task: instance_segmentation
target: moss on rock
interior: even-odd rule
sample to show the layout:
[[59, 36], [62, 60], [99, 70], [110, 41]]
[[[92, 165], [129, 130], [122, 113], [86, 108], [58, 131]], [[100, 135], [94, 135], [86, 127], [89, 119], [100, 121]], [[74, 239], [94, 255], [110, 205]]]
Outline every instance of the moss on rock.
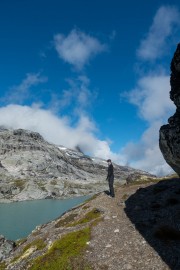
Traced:
[[0, 270], [5, 270], [6, 268], [6, 264], [4, 262], [0, 262]]
[[37, 239], [36, 239], [30, 243], [25, 246], [23, 250], [23, 252], [25, 252], [30, 248], [34, 246], [36, 246], [37, 251], [38, 250], [41, 250], [46, 247], [46, 244], [43, 239], [39, 238]]
[[20, 258], [27, 257], [33, 252], [35, 251], [33, 250], [41, 250], [46, 247], [46, 242], [45, 244], [44, 240], [39, 238], [40, 239], [35, 239], [35, 240], [28, 244], [24, 247], [22, 253], [15, 257], [14, 258], [11, 263], [17, 262]]
[[[83, 258], [83, 251], [85, 250], [87, 243], [90, 239], [90, 229], [89, 227], [85, 228], [85, 229], [74, 232], [72, 232], [64, 236], [60, 239], [55, 241], [49, 250], [43, 255], [34, 260], [29, 270], [64, 270], [69, 270], [73, 269], [80, 270], [88, 270], [93, 269], [87, 264], [86, 264]], [[82, 268], [82, 265], [84, 265], [84, 268]], [[79, 265], [80, 260], [81, 264]]]
[[21, 179], [18, 179], [14, 180], [14, 183], [15, 187], [19, 188], [21, 191], [24, 189], [26, 182], [25, 180]]
[[96, 219], [100, 217], [101, 215], [101, 214], [100, 210], [99, 210], [95, 208], [93, 209], [89, 212], [81, 219], [71, 224], [70, 225], [70, 226], [74, 226], [87, 223]]
[[69, 215], [63, 219], [60, 219], [55, 225], [56, 229], [57, 228], [61, 227], [66, 226], [70, 223], [74, 221], [75, 217], [77, 217], [78, 214], [74, 213], [73, 213]]

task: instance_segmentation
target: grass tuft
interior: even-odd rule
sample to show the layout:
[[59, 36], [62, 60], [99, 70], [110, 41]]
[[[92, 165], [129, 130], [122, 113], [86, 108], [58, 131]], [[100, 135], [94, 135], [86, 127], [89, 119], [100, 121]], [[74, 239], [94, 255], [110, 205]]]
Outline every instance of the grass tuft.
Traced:
[[[16, 262], [18, 260], [24, 255], [26, 251], [32, 247], [34, 247], [35, 245], [36, 249], [37, 250], [41, 250], [46, 247], [46, 245], [43, 239], [37, 239], [33, 241], [25, 246], [22, 252], [22, 253], [15, 257], [13, 259], [11, 262], [12, 263]], [[1, 267], [0, 269], [1, 270]]]
[[27, 238], [24, 238], [20, 239], [15, 242], [16, 246], [20, 246], [21, 245], [27, 241]]
[[[84, 270], [89, 270], [92, 268], [84, 261], [83, 256], [83, 252], [85, 249], [87, 245], [86, 243], [90, 240], [90, 229], [89, 227], [85, 228], [85, 229], [67, 234], [60, 239], [55, 241], [51, 248], [48, 251], [48, 252], [34, 260], [29, 270]], [[78, 263], [81, 262], [81, 264]]]
[[89, 208], [91, 207], [89, 205], [85, 205], [81, 208], [85, 210]]
[[5, 270], [7, 266], [4, 262], [0, 262], [0, 270]]
[[128, 199], [130, 195], [126, 193], [122, 196], [122, 200], [124, 201]]
[[133, 186], [145, 184], [157, 183], [161, 180], [157, 178], [158, 179], [154, 178], [150, 178], [146, 180], [139, 179], [141, 180], [139, 180], [133, 181], [127, 184], [127, 186]]
[[69, 225], [70, 226], [74, 226], [84, 224], [94, 220], [100, 217], [101, 216], [101, 212], [97, 209], [95, 208], [93, 209], [89, 212], [81, 219]]
[[26, 181], [25, 183], [25, 180], [21, 179], [17, 179], [15, 180], [14, 181], [14, 185], [22, 191], [24, 189]]
[[65, 218], [58, 221], [55, 225], [56, 228], [63, 227], [63, 226], [67, 226], [69, 222], [70, 223], [73, 222], [76, 216], [77, 218], [78, 214], [73, 213], [69, 215]]
[[46, 247], [46, 242], [45, 244], [44, 240], [39, 238], [40, 239], [36, 239], [30, 243], [25, 246], [23, 250], [23, 254], [25, 252], [30, 248], [34, 246], [36, 246], [37, 251], [38, 250], [41, 250]]

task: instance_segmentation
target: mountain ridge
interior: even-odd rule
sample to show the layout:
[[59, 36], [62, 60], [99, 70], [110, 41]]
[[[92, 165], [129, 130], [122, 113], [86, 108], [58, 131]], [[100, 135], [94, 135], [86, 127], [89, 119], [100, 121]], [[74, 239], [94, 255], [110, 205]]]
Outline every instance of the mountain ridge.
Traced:
[[[68, 149], [68, 148], [61, 145], [57, 145], [47, 142], [39, 133], [21, 129], [9, 129], [2, 127], [0, 129], [0, 202], [6, 202], [28, 200], [50, 198], [61, 198], [79, 196], [85, 195], [102, 191], [107, 187], [107, 182], [105, 181], [107, 173], [107, 164], [106, 160], [85, 155], [79, 150]], [[134, 169], [127, 166], [121, 166], [113, 163], [115, 172], [115, 182], [119, 184], [123, 184], [127, 181], [145, 180], [155, 176], [143, 171]]]

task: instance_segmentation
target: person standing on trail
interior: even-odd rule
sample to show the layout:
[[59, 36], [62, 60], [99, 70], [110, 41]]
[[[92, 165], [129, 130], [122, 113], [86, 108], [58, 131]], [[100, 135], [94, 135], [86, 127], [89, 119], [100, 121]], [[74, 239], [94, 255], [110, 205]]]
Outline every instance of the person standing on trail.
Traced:
[[114, 170], [113, 165], [110, 159], [107, 160], [108, 166], [108, 172], [106, 181], [107, 179], [109, 184], [109, 188], [110, 194], [108, 194], [112, 197], [115, 197], [113, 184], [114, 182]]

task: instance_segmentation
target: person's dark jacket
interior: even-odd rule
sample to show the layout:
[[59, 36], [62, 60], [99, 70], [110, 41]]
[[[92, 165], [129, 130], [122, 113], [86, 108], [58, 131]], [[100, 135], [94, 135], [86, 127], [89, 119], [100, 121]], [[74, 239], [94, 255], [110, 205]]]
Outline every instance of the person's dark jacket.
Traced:
[[114, 171], [113, 166], [111, 163], [108, 167], [108, 171], [107, 180], [109, 180], [113, 178], [114, 178]]

